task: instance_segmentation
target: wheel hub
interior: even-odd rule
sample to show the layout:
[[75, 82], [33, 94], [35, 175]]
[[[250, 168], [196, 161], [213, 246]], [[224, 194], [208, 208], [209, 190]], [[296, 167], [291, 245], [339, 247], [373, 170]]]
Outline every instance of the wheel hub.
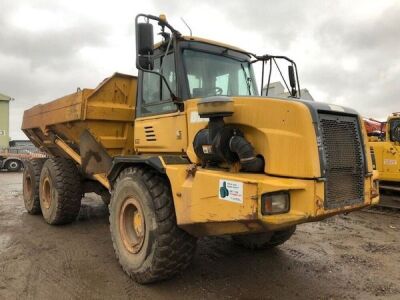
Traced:
[[26, 175], [24, 182], [25, 184], [23, 185], [24, 191], [24, 195], [25, 195], [29, 198], [31, 198], [32, 192], [32, 180], [30, 175], [28, 175], [30, 174]]
[[50, 178], [45, 178], [43, 182], [42, 193], [42, 199], [41, 199], [45, 208], [48, 209], [50, 208], [51, 201], [52, 195], [52, 190], [51, 183], [49, 179]]
[[136, 198], [130, 197], [124, 201], [119, 216], [119, 229], [123, 244], [127, 251], [134, 254], [139, 252], [143, 245], [145, 238], [145, 221], [141, 204], [139, 202]]
[[10, 163], [10, 168], [15, 169], [18, 167], [18, 163], [17, 163], [13, 161], [11, 162]]

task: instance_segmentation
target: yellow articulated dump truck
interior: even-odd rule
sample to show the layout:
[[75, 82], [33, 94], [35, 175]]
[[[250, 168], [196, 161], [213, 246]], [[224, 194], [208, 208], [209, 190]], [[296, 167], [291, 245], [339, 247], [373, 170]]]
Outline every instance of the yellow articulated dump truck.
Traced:
[[[24, 113], [22, 129], [33, 143], [48, 154], [49, 158], [32, 161], [26, 164], [23, 183], [25, 207], [30, 214], [41, 213], [48, 224], [63, 224], [73, 221], [79, 213], [82, 195], [86, 192], [97, 192], [109, 206], [111, 234], [116, 255], [125, 272], [139, 283], [148, 283], [171, 277], [189, 265], [194, 255], [198, 236], [231, 235], [233, 240], [244, 247], [255, 249], [274, 247], [287, 241], [295, 231], [297, 224], [314, 221], [376, 204], [379, 197], [365, 130], [359, 115], [351, 109], [301, 99], [297, 68], [294, 61], [284, 56], [256, 55], [232, 46], [204, 39], [182, 35], [168, 23], [164, 16], [141, 15], [136, 18], [136, 61], [138, 76], [115, 74], [93, 89], [85, 89], [43, 105], [35, 106]], [[272, 67], [278, 68], [292, 98], [276, 98], [260, 95], [265, 80], [269, 84]], [[257, 88], [253, 66], [257, 63], [262, 64], [261, 87]], [[154, 45], [153, 28], [154, 22], [160, 26], [162, 41]], [[284, 74], [278, 65], [287, 67], [288, 72]]]
[[400, 208], [400, 113], [394, 113], [389, 116], [385, 125], [385, 133], [382, 132], [383, 130], [377, 132], [379, 139], [371, 135], [369, 144], [373, 155], [373, 164], [379, 172], [379, 184], [382, 195], [382, 200], [380, 205], [395, 208]]

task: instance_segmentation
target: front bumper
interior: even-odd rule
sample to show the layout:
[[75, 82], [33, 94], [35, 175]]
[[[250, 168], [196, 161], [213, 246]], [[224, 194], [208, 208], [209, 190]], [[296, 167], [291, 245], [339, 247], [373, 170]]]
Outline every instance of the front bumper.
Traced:
[[[260, 210], [258, 210], [258, 217], [263, 227], [268, 230], [278, 230], [293, 225], [308, 222], [321, 220], [334, 215], [360, 209], [364, 207], [376, 204], [379, 200], [379, 196], [374, 197], [372, 189], [375, 178], [372, 176], [365, 178], [364, 200], [356, 204], [332, 209], [324, 209], [325, 190], [324, 181], [314, 180], [307, 180], [285, 179], [280, 178], [276, 179], [271, 178], [258, 184], [260, 193], [261, 194], [268, 192], [273, 188], [281, 189], [286, 187], [290, 194], [290, 209], [288, 213], [273, 215], [262, 215]], [[271, 182], [278, 183], [271, 187]], [[261, 201], [258, 204], [260, 208]]]
[[[177, 220], [179, 226], [190, 233], [197, 236], [246, 233], [251, 232], [273, 231], [283, 229], [297, 224], [320, 220], [338, 214], [352, 211], [376, 204], [379, 200], [379, 196], [373, 197], [372, 192], [374, 176], [365, 177], [364, 199], [356, 204], [328, 210], [324, 208], [325, 188], [324, 181], [315, 179], [304, 179], [282, 178], [259, 174], [232, 173], [208, 170], [198, 170], [194, 178], [190, 176], [186, 179], [182, 189], [176, 192], [180, 197], [174, 198]], [[262, 215], [261, 210], [261, 196], [265, 193], [277, 192], [286, 191], [290, 193], [290, 210], [286, 213], [271, 215]], [[243, 197], [242, 202], [225, 201], [218, 194], [220, 187], [219, 182], [222, 180], [243, 183]]]

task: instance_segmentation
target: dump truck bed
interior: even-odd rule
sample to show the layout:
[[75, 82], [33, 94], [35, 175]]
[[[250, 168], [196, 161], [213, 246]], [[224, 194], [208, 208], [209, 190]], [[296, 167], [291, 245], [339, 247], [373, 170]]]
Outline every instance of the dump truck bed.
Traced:
[[86, 130], [101, 144], [110, 156], [129, 154], [133, 148], [133, 126], [135, 115], [137, 77], [123, 74], [115, 73], [114, 75], [106, 79], [96, 89], [83, 89], [48, 103], [35, 106], [24, 112], [22, 129], [29, 139], [39, 148], [50, 155], [61, 156], [69, 156], [54, 143], [55, 136], [59, 138], [79, 153], [80, 137]]

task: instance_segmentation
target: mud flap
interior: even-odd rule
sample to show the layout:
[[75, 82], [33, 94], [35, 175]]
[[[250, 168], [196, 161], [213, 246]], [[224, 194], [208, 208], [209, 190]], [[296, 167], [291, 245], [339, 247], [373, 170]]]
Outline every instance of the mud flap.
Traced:
[[81, 163], [82, 170], [85, 174], [90, 175], [103, 173], [107, 174], [110, 169], [112, 165], [112, 158], [108, 154], [104, 148], [93, 136], [88, 130], [84, 130], [80, 137], [80, 152], [82, 164]]

